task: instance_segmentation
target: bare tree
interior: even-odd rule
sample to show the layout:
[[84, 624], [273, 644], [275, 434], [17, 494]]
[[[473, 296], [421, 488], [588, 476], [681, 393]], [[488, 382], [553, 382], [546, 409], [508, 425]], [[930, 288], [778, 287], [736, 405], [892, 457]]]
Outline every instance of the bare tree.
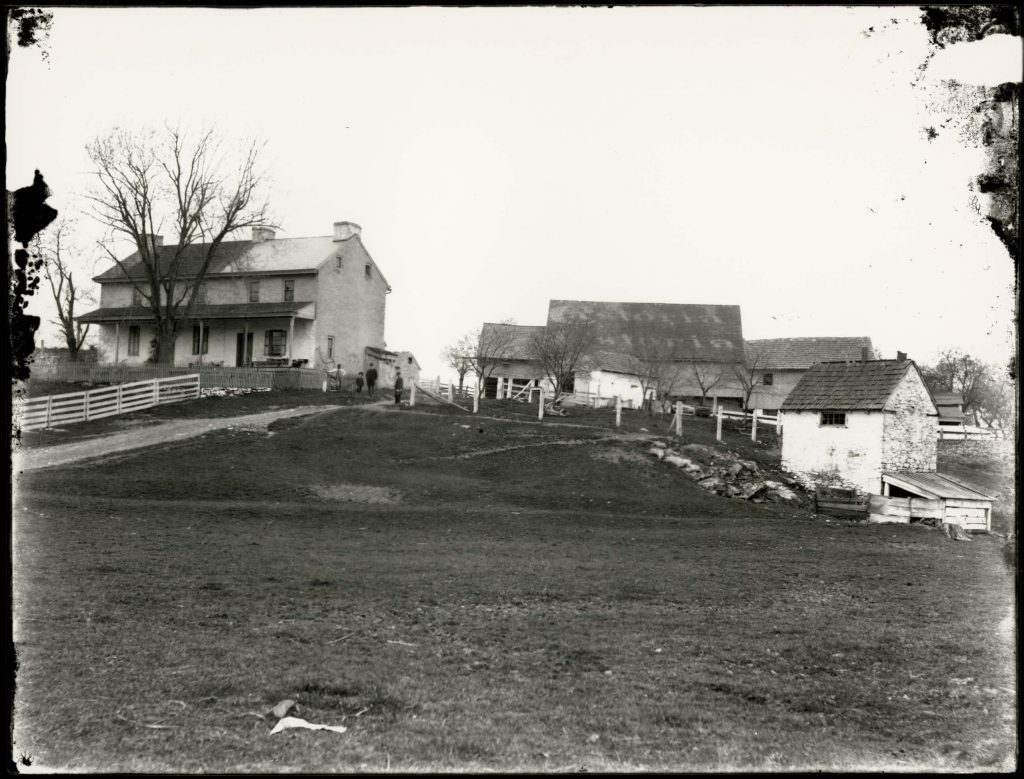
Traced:
[[711, 391], [721, 384], [724, 377], [724, 369], [722, 363], [715, 363], [699, 360], [696, 356], [691, 354], [688, 361], [690, 372], [701, 394], [701, 405], [705, 405], [707, 396]]
[[69, 361], [76, 362], [91, 325], [76, 323], [76, 305], [81, 302], [93, 302], [93, 297], [89, 291], [81, 288], [75, 279], [70, 255], [75, 252], [69, 243], [70, 225], [63, 217], [53, 228], [38, 235], [35, 241], [35, 248], [43, 263], [43, 268], [57, 311], [56, 319], [50, 321], [59, 328], [68, 350]]
[[457, 372], [459, 379], [459, 391], [463, 391], [465, 375], [473, 368], [473, 356], [477, 349], [478, 338], [471, 334], [466, 334], [444, 349], [442, 355], [447, 365]]
[[631, 347], [627, 362], [631, 367], [631, 374], [639, 383], [643, 400], [643, 407], [649, 414], [653, 412], [652, 398], [659, 398], [664, 405], [684, 373], [685, 362], [678, 355], [678, 334], [668, 326], [657, 322], [638, 321], [631, 324], [627, 331]]
[[747, 344], [744, 350], [744, 362], [732, 364], [733, 373], [740, 386], [743, 396], [743, 409], [749, 408], [751, 396], [758, 387], [763, 386], [767, 355], [765, 351]]
[[[96, 184], [87, 197], [92, 206], [92, 215], [110, 234], [104, 249], [134, 287], [152, 314], [156, 337], [156, 362], [170, 362], [177, 333], [194, 309], [198, 290], [227, 237], [244, 227], [270, 226], [267, 201], [260, 199], [265, 179], [257, 167], [262, 146], [254, 142], [242, 150], [239, 162], [232, 164], [223, 152], [223, 144], [210, 129], [194, 135], [169, 126], [163, 131], [132, 132], [118, 128], [90, 143], [86, 149], [95, 168]], [[126, 238], [137, 250], [138, 261], [128, 265], [118, 258], [112, 241]], [[153, 237], [169, 222], [176, 245], [159, 247]]]
[[574, 377], [576, 372], [582, 365], [585, 357], [591, 350], [595, 342], [595, 330], [592, 322], [587, 319], [577, 318], [561, 322], [554, 322], [534, 332], [530, 339], [529, 346], [531, 357], [538, 362], [545, 376], [550, 378], [554, 384], [554, 396], [550, 402], [557, 403], [566, 386]]
[[985, 385], [990, 377], [990, 369], [983, 362], [960, 350], [951, 349], [940, 352], [938, 361], [934, 367], [923, 366], [922, 373], [930, 388], [957, 393], [963, 397], [963, 411], [977, 411]]
[[486, 379], [490, 377], [496, 367], [503, 362], [511, 358], [517, 341], [516, 324], [514, 319], [506, 319], [499, 323], [486, 323], [478, 330], [467, 336], [475, 346], [470, 355], [470, 366], [477, 377], [477, 386], [478, 392]]

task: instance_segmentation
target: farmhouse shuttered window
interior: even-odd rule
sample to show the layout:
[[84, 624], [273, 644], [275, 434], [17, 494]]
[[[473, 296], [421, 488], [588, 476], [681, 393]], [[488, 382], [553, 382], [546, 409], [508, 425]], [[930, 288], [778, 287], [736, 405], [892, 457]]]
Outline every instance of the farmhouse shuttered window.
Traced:
[[145, 301], [142, 293], [140, 289], [133, 287], [132, 290], [132, 305], [136, 306], [140, 306], [145, 305]]
[[333, 359], [334, 355], [334, 350], [335, 340], [333, 336], [328, 336], [327, 341], [327, 353], [328, 359]]
[[140, 337], [140, 326], [136, 325], [130, 325], [128, 333], [128, 356], [135, 356], [139, 355]]
[[249, 282], [249, 302], [254, 303], [260, 301], [260, 282], [257, 280], [253, 280]]
[[287, 334], [285, 330], [266, 330], [265, 335], [264, 352], [265, 356], [279, 357], [286, 355], [287, 338]]
[[284, 302], [290, 302], [294, 301], [294, 291], [295, 281], [291, 279], [284, 280]]
[[822, 411], [820, 425], [823, 426], [846, 426], [846, 412], [830, 411]]
[[202, 354], [207, 354], [209, 350], [209, 328], [205, 327], [201, 328], [198, 324], [193, 327], [192, 354], [196, 355], [200, 353], [200, 333], [202, 330]]

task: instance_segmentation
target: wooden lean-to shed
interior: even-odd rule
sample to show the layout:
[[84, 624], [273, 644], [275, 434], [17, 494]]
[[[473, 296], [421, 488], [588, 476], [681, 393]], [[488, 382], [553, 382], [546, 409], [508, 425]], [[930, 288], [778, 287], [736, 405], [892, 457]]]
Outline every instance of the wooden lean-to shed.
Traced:
[[989, 532], [991, 528], [992, 497], [982, 493], [937, 472], [888, 472], [882, 474], [883, 488], [882, 496], [871, 496], [869, 503], [869, 512], [873, 521], [894, 522], [909, 522], [916, 519], [934, 519], [945, 523], [958, 525], [969, 531]]

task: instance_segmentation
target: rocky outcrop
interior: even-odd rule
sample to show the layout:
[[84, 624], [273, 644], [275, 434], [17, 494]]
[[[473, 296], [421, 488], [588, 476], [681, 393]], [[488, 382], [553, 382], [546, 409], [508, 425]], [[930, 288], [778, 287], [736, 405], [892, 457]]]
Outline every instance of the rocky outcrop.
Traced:
[[657, 442], [648, 450], [649, 454], [680, 469], [702, 488], [723, 496], [746, 500], [754, 503], [779, 502], [798, 504], [804, 500], [799, 483], [786, 475], [767, 472], [754, 461], [743, 459], [727, 449], [700, 444], [688, 444], [672, 448], [664, 442]]

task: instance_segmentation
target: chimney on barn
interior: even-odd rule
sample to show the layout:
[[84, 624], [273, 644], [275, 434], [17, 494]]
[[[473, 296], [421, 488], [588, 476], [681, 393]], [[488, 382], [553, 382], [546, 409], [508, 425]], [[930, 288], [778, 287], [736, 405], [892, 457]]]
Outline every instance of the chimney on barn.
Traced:
[[904, 363], [907, 359], [907, 354], [898, 350], [896, 358], [897, 363]]
[[150, 253], [155, 253], [156, 250], [162, 248], [163, 244], [163, 236], [159, 235], [143, 233], [143, 236], [145, 243]]
[[861, 362], [866, 363], [869, 359], [869, 347], [862, 347], [861, 352]]
[[270, 240], [274, 240], [275, 236], [275, 229], [265, 226], [253, 226], [251, 230], [251, 239], [253, 243], [259, 243]]
[[346, 221], [334, 222], [334, 241], [338, 242], [347, 240], [353, 236], [359, 235], [361, 231], [361, 227], [357, 224]]

